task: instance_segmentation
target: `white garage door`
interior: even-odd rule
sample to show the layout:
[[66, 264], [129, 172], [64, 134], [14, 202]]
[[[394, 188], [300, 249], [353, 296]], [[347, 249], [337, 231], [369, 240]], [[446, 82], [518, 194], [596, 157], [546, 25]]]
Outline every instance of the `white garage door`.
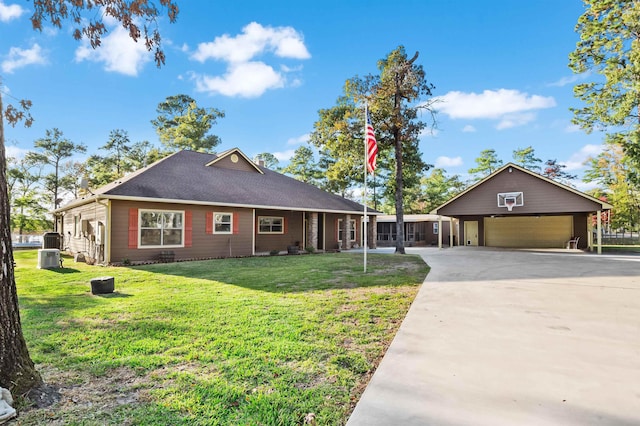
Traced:
[[484, 225], [485, 245], [492, 247], [555, 248], [565, 247], [567, 242], [572, 236], [573, 223], [572, 216], [542, 216], [538, 217], [507, 217], [485, 218]]

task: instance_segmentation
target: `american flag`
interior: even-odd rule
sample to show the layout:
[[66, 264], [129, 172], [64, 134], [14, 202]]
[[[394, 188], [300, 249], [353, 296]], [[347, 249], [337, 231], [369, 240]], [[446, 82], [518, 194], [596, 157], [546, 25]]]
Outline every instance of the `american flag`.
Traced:
[[366, 113], [366, 139], [367, 169], [369, 173], [374, 173], [376, 166], [376, 161], [378, 149], [375, 134], [374, 129], [372, 125], [369, 113], [367, 108]]

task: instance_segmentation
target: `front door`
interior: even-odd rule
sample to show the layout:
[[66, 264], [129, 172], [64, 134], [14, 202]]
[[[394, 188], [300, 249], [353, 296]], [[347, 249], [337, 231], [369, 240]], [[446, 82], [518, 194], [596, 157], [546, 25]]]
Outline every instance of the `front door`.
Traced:
[[478, 221], [464, 221], [464, 229], [465, 245], [472, 246], [478, 246]]
[[412, 242], [416, 241], [415, 240], [415, 225], [412, 221], [411, 223], [405, 223], [406, 228], [405, 235], [405, 241]]

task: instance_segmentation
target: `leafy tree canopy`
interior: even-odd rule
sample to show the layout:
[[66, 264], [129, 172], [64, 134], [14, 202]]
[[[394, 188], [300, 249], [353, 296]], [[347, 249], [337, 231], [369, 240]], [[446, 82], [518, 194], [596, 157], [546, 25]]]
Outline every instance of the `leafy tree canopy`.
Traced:
[[495, 149], [486, 149], [480, 152], [480, 156], [475, 159], [475, 160], [477, 166], [468, 170], [469, 174], [476, 175], [476, 180], [479, 180], [489, 175], [502, 166], [503, 162], [498, 158]]
[[596, 128], [608, 131], [607, 141], [622, 146], [630, 159], [636, 166], [632, 176], [636, 181], [640, 180], [637, 171], [640, 164], [640, 1], [594, 0], [583, 0], [586, 8], [584, 14], [579, 17], [576, 30], [580, 37], [575, 50], [569, 56], [569, 65], [575, 73], [591, 73], [602, 78], [576, 85], [574, 89], [575, 96], [586, 104], [581, 108], [573, 108], [574, 117], [573, 122], [589, 132]]
[[218, 118], [224, 117], [224, 112], [216, 109], [199, 107], [194, 99], [187, 95], [181, 94], [167, 97], [165, 101], [159, 103], [157, 109], [158, 117], [151, 121], [157, 132], [161, 141], [166, 148], [174, 152], [183, 149], [204, 152], [211, 152], [221, 142], [218, 136], [208, 134]]
[[520, 165], [525, 168], [532, 171], [540, 171], [540, 165], [543, 161], [539, 158], [535, 157], [534, 147], [530, 146], [524, 148], [518, 148], [513, 151], [513, 158], [515, 163]]

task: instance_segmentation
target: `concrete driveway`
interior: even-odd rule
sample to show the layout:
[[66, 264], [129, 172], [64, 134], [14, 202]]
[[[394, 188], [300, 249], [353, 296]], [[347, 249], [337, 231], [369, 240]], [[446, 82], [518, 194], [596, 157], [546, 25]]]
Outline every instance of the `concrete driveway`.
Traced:
[[348, 422], [347, 426], [403, 425], [474, 426], [519, 425], [640, 425], [640, 256], [600, 256], [578, 252], [513, 251], [481, 248], [456, 247], [451, 249], [407, 249], [413, 253], [420, 253], [432, 268], [406, 318]]

